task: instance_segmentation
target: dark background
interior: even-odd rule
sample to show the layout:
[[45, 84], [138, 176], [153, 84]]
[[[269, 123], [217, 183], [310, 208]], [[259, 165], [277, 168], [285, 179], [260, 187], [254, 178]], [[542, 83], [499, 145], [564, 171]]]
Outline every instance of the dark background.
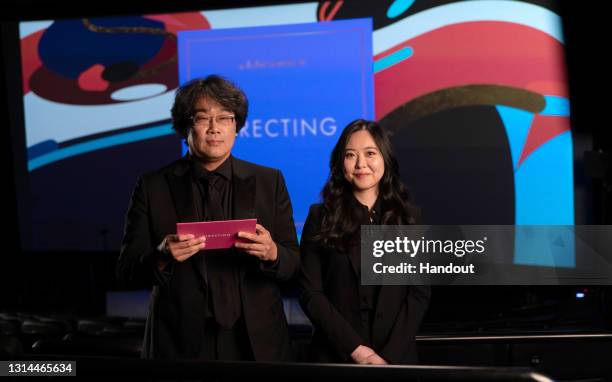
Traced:
[[[2, 232], [0, 272], [0, 310], [14, 310], [98, 315], [105, 313], [105, 292], [118, 290], [113, 272], [118, 250], [96, 253], [25, 253], [21, 250], [19, 240], [16, 188], [14, 173], [13, 138], [9, 126], [21, 123], [21, 99], [14, 96], [10, 89], [20, 88], [19, 59], [4, 52], [18, 51], [17, 21], [27, 20], [159, 13], [207, 9], [280, 4], [287, 2], [277, 1], [194, 1], [159, 2], [145, 1], [64, 2], [35, 0], [17, 2], [12, 0], [4, 3], [0, 18], [2, 22], [0, 75], [0, 113], [2, 132]], [[431, 307], [423, 327], [429, 331], [506, 329], [510, 330], [560, 328], [603, 329], [612, 327], [612, 299], [610, 287], [550, 287], [516, 286], [512, 287], [435, 287]], [[612, 224], [612, 198], [610, 160], [612, 138], [607, 101], [609, 66], [606, 51], [609, 45], [605, 38], [606, 13], [592, 3], [562, 0], [558, 5], [564, 24], [571, 105], [572, 133], [576, 141], [592, 136], [593, 147], [590, 153], [576, 153], [576, 174], [586, 174], [575, 179], [591, 190], [589, 220], [595, 224]], [[294, 285], [288, 285], [285, 291], [288, 296], [296, 296]], [[586, 297], [579, 300], [575, 298], [576, 291], [586, 291]]]

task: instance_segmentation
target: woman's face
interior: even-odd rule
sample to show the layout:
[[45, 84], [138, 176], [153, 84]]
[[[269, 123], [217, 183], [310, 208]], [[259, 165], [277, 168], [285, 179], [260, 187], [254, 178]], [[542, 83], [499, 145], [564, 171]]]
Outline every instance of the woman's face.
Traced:
[[344, 157], [344, 174], [345, 178], [353, 187], [355, 191], [362, 192], [370, 190], [377, 191], [379, 182], [383, 176], [385, 169], [384, 159], [379, 149], [370, 133], [366, 130], [359, 130], [351, 135], [345, 148]]

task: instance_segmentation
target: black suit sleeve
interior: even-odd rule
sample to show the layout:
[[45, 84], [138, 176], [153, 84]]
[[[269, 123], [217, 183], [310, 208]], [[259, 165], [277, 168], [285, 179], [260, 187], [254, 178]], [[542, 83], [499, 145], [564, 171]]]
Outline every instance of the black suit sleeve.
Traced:
[[163, 255], [156, 247], [161, 243], [154, 243], [151, 234], [149, 225], [150, 215], [150, 207], [147, 194], [145, 178], [139, 177], [131, 198], [125, 220], [125, 227], [119, 256], [116, 268], [116, 274], [123, 287], [149, 287], [166, 283], [169, 277], [172, 264], [168, 265], [163, 271], [158, 268], [158, 261]]
[[271, 235], [277, 247], [277, 261], [270, 263], [260, 262], [260, 269], [266, 274], [279, 280], [285, 281], [293, 278], [298, 273], [300, 259], [292, 207], [282, 172], [276, 172], [274, 206], [270, 206], [275, 209], [274, 216], [274, 228]]
[[321, 256], [325, 256], [321, 251], [319, 246], [313, 242], [313, 237], [320, 229], [321, 219], [319, 206], [311, 206], [302, 234], [301, 247], [301, 270], [299, 280], [301, 290], [300, 303], [304, 311], [316, 328], [322, 331], [329, 341], [335, 347], [335, 351], [346, 359], [350, 360], [350, 354], [363, 342], [361, 337], [337, 310], [327, 297], [323, 287], [323, 277]]

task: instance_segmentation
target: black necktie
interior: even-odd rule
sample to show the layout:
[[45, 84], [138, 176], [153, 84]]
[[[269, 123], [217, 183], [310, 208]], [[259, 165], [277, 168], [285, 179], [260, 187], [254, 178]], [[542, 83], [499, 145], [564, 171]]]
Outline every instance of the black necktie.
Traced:
[[223, 209], [222, 198], [218, 189], [219, 186], [218, 183], [223, 181], [218, 174], [214, 173], [209, 173], [207, 181], [207, 205], [208, 217], [210, 221], [225, 220], [226, 218]]
[[[231, 250], [212, 250], [206, 252], [206, 262], [209, 284], [212, 300], [213, 313], [218, 324], [227, 329], [232, 328], [241, 313], [241, 306], [239, 290], [238, 267], [236, 256]], [[205, 209], [208, 220], [212, 221], [223, 220], [229, 218], [224, 213], [221, 194], [218, 188], [218, 183], [223, 181], [217, 173], [210, 173], [206, 180], [205, 177], [206, 203]]]

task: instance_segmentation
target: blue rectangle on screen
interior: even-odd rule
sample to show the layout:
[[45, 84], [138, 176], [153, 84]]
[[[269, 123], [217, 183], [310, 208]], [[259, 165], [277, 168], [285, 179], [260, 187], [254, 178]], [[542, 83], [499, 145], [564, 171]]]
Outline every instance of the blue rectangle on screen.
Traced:
[[300, 235], [310, 205], [319, 201], [320, 192], [328, 176], [330, 155], [343, 127], [356, 118], [374, 119], [372, 27], [372, 19], [356, 19], [331, 22], [277, 26], [179, 32], [178, 41], [179, 65], [179, 79], [181, 84], [196, 78], [216, 74], [226, 77], [244, 90], [249, 100], [249, 116], [245, 126], [241, 131], [232, 152], [236, 157], [282, 170], [291, 196], [296, 226]]

